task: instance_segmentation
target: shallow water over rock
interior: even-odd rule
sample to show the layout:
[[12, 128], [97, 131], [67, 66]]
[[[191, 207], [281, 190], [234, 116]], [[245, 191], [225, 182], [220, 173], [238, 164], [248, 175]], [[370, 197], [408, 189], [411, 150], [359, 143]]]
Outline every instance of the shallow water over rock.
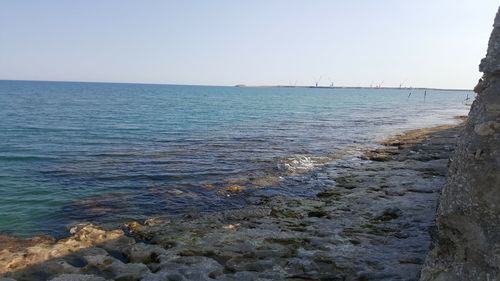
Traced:
[[[423, 99], [424, 90], [412, 89], [413, 95], [408, 99], [408, 89], [311, 89], [210, 87], [120, 84], [0, 81], [0, 213], [0, 230], [18, 235], [49, 234], [64, 236], [69, 225], [87, 220], [116, 226], [130, 219], [144, 219], [152, 215], [224, 210], [245, 206], [248, 202], [245, 198], [257, 195], [274, 194], [304, 196], [313, 194], [315, 189], [332, 186], [331, 171], [327, 166], [336, 160], [354, 158], [360, 147], [375, 145], [374, 140], [401, 130], [430, 125], [455, 122], [452, 116], [465, 114], [469, 108], [462, 103], [469, 92], [427, 90], [427, 98]], [[239, 185], [244, 192], [227, 192], [228, 186]]]
[[[162, 217], [139, 222], [131, 222], [126, 225], [127, 237], [121, 230], [107, 231], [92, 225], [78, 225], [72, 229], [73, 235], [58, 242], [32, 239], [28, 241], [10, 240], [12, 246], [0, 252], [0, 268], [9, 269], [5, 276], [23, 280], [33, 280], [40, 276], [48, 280], [88, 280], [81, 278], [137, 280], [357, 280], [417, 280], [425, 256], [429, 250], [438, 195], [445, 180], [446, 165], [460, 128], [440, 127], [440, 129], [411, 132], [415, 138], [400, 138], [396, 148], [384, 147], [393, 153], [382, 161], [357, 161], [341, 160], [335, 165], [325, 165], [319, 174], [328, 175], [337, 182], [337, 186], [326, 186], [310, 198], [279, 195], [255, 198], [252, 205], [240, 209], [205, 213], [194, 212], [187, 215]], [[234, 185], [230, 192], [241, 192]], [[377, 149], [378, 153], [385, 153], [384, 149]], [[56, 253], [52, 257], [42, 253]], [[11, 263], [13, 256], [19, 263]]]

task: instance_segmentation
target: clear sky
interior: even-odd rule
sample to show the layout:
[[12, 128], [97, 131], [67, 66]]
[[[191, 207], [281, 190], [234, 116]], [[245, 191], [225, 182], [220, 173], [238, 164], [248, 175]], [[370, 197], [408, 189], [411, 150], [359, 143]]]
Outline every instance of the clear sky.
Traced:
[[381, 84], [385, 86], [415, 86], [454, 88], [472, 88], [479, 78], [478, 63], [485, 54], [494, 16], [499, 6], [498, 0], [252, 0], [245, 1], [225, 0], [134, 0], [30, 0], [0, 0], [0, 79], [130, 82], [184, 84], [225, 85], [243, 84], [254, 85], [285, 84], [310, 85], [321, 76], [320, 85], [328, 85], [332, 80], [336, 85], [365, 86]]

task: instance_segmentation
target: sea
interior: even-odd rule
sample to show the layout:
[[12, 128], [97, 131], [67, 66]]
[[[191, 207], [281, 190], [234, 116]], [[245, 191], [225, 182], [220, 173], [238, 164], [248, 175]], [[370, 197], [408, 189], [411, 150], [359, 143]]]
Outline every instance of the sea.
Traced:
[[92, 222], [116, 228], [128, 221], [168, 215], [172, 216], [232, 209], [254, 204], [264, 197], [279, 195], [295, 197], [306, 197], [335, 186], [335, 172], [343, 168], [342, 161], [359, 162], [363, 150], [377, 146], [384, 138], [407, 130], [438, 125], [458, 123], [456, 116], [467, 115], [474, 95], [473, 91], [419, 89], [259, 87], [235, 87], [28, 81], [0, 81], [0, 233], [25, 237], [42, 234], [64, 237], [68, 232], [68, 227], [77, 223]]

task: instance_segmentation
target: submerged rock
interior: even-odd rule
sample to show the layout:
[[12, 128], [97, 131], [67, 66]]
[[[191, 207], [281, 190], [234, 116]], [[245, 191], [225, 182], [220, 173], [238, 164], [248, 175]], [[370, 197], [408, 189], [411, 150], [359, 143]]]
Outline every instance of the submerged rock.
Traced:
[[228, 197], [234, 196], [243, 193], [245, 190], [246, 189], [242, 186], [233, 184], [234, 185], [231, 185], [227, 186], [217, 192], [220, 194], [220, 195]]

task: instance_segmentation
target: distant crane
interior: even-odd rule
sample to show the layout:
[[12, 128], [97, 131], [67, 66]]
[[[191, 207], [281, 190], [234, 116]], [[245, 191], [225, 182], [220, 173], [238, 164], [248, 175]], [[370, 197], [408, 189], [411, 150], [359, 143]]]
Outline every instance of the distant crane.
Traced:
[[330, 87], [334, 87], [334, 83], [331, 78], [329, 79], [330, 83]]
[[406, 82], [406, 80], [405, 80], [399, 84], [399, 88], [402, 88], [403, 86]]
[[320, 76], [319, 79], [318, 78], [315, 82], [315, 87], [319, 87], [318, 86], [322, 78], [322, 76]]

